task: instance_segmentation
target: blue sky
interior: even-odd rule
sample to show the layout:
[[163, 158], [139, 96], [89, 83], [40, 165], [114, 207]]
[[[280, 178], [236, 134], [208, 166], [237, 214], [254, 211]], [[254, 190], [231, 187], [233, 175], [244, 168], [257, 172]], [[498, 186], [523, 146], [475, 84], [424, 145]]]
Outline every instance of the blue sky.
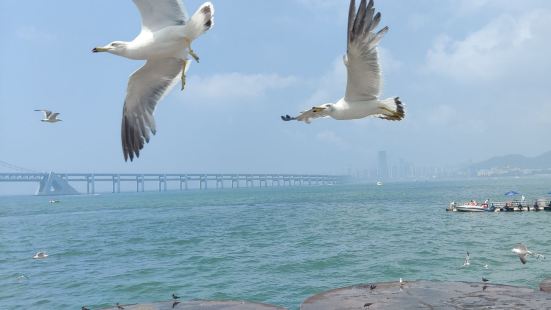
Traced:
[[[481, 0], [413, 1], [379, 0], [375, 3], [390, 31], [380, 44], [385, 82], [384, 97], [400, 96], [407, 105], [406, 121], [396, 123], [373, 119], [345, 122], [318, 120], [310, 125], [280, 122], [279, 114], [292, 114], [318, 103], [333, 102], [343, 96], [346, 78], [341, 59], [345, 49], [345, 31], [348, 0], [283, 0], [279, 1], [229, 0], [213, 1], [216, 9], [214, 28], [196, 42], [194, 47], [202, 62], [191, 66], [186, 92], [175, 88], [157, 107], [156, 116], [158, 132], [134, 163], [124, 163], [120, 143], [120, 121], [128, 76], [143, 64], [111, 55], [91, 54], [91, 48], [117, 40], [131, 41], [139, 31], [140, 22], [138, 11], [130, 0], [59, 1], [19, 0], [1, 0], [0, 5], [0, 34], [4, 41], [0, 50], [0, 160], [39, 171], [94, 172], [252, 172], [344, 173], [349, 169], [363, 169], [373, 167], [377, 150], [387, 150], [393, 159], [403, 158], [420, 165], [451, 165], [508, 153], [535, 155], [548, 150], [551, 115], [549, 76], [551, 69], [551, 2], [541, 0], [515, 1]], [[61, 112], [62, 122], [54, 125], [42, 124], [36, 108], [47, 108]], [[203, 1], [184, 1], [191, 14]]]

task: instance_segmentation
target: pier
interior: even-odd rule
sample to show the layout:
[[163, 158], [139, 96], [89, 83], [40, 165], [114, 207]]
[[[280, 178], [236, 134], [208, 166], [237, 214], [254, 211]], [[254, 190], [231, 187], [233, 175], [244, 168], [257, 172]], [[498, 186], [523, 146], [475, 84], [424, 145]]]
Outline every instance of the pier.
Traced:
[[11, 183], [28, 182], [40, 184], [35, 195], [56, 195], [79, 194], [72, 185], [77, 184], [85, 185], [86, 194], [95, 194], [97, 183], [111, 183], [112, 193], [121, 193], [121, 183], [134, 183], [136, 192], [146, 192], [146, 184], [153, 184], [152, 190], [163, 192], [170, 190], [177, 190], [182, 191], [194, 188], [205, 190], [209, 188], [221, 189], [225, 188], [291, 186], [313, 186], [342, 184], [345, 180], [346, 176], [325, 175], [279, 174], [154, 174], [124, 174], [102, 173], [0, 173], [0, 183]]

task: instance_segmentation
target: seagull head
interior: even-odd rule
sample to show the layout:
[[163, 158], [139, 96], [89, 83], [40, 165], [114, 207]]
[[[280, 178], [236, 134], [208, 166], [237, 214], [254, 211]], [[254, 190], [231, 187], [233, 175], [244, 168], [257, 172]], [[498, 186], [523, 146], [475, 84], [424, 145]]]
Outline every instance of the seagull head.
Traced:
[[93, 48], [92, 52], [95, 53], [106, 52], [118, 55], [122, 54], [126, 49], [127, 47], [127, 42], [118, 41], [114, 41], [105, 46], [101, 47], [97, 47]]
[[334, 107], [333, 108], [333, 104], [329, 103], [314, 107], [312, 107], [312, 112], [317, 113], [325, 112], [327, 113], [333, 111]]

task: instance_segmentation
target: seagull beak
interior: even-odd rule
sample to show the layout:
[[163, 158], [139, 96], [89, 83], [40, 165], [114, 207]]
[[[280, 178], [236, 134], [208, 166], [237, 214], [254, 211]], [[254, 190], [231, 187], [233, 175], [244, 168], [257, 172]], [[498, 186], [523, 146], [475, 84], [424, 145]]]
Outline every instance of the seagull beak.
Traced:
[[96, 47], [92, 50], [93, 53], [106, 52], [110, 50], [108, 48], [100, 47]]

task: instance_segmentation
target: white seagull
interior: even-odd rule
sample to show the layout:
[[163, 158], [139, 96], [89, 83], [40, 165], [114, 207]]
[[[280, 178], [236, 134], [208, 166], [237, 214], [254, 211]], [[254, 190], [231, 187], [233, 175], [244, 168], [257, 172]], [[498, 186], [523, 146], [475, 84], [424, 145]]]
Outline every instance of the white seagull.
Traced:
[[40, 251], [42, 252], [37, 252], [33, 257], [33, 259], [44, 259], [48, 257], [48, 254], [45, 252]]
[[545, 259], [544, 255], [536, 253], [529, 251], [525, 245], [521, 243], [518, 243], [513, 247], [512, 252], [518, 255], [520, 260], [522, 264], [526, 264], [527, 262], [527, 256], [531, 255], [534, 256], [539, 259], [541, 258]]
[[468, 267], [470, 264], [470, 253], [467, 251], [463, 266], [464, 267]]
[[158, 102], [176, 83], [179, 77], [184, 90], [187, 69], [189, 65], [189, 54], [198, 62], [199, 58], [191, 48], [191, 43], [197, 38], [213, 26], [214, 6], [209, 2], [204, 3], [190, 19], [181, 0], [132, 0], [141, 12], [142, 22], [142, 28], [140, 34], [131, 42], [115, 41], [103, 47], [94, 47], [93, 52], [106, 52], [131, 59], [138, 60], [147, 60], [144, 66], [132, 74], [128, 83], [127, 92], [123, 112], [121, 131], [122, 145], [125, 160], [132, 160], [139, 155], [140, 151], [150, 139], [150, 131], [153, 135], [157, 132], [153, 113]]
[[344, 59], [344, 63], [347, 68], [347, 86], [345, 96], [337, 102], [324, 104], [303, 112], [297, 117], [287, 115], [280, 117], [285, 121], [295, 120], [310, 123], [313, 118], [330, 117], [337, 120], [351, 120], [374, 116], [385, 120], [398, 121], [403, 119], [405, 115], [403, 104], [398, 97], [381, 100], [379, 98], [382, 86], [381, 67], [379, 63], [377, 47], [379, 42], [389, 29], [385, 27], [375, 33], [381, 19], [381, 14], [375, 11], [373, 0], [362, 0], [356, 12], [355, 0], [351, 0], [348, 22], [347, 53]]
[[42, 122], [55, 123], [63, 120], [57, 118], [57, 116], [61, 113], [54, 113], [48, 110], [33, 110], [36, 111], [43, 112], [44, 116], [45, 117], [41, 120]]

